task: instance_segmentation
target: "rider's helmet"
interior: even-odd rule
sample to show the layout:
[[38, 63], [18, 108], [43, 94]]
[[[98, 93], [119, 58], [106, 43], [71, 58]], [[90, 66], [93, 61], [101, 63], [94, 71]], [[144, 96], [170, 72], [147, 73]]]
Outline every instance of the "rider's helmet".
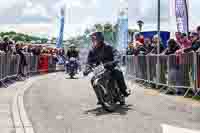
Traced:
[[76, 48], [75, 44], [71, 44], [69, 47], [70, 50], [75, 50]]
[[102, 32], [95, 32], [91, 33], [90, 37], [93, 39], [97, 40], [99, 42], [103, 42], [104, 40], [104, 36]]
[[103, 43], [104, 41], [104, 36], [102, 32], [93, 32], [90, 36], [93, 44], [93, 48], [97, 48], [103, 44], [105, 43]]

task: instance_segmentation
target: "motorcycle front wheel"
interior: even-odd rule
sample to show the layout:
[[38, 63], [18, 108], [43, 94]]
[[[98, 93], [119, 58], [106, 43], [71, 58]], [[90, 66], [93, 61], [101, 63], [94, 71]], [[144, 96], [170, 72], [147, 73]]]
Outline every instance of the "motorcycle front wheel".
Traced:
[[114, 112], [116, 108], [117, 105], [111, 94], [108, 92], [108, 94], [105, 94], [103, 90], [105, 89], [102, 85], [98, 85], [98, 86], [94, 88], [96, 88], [96, 92], [95, 90], [97, 96], [100, 101], [101, 105], [102, 105], [103, 109], [109, 112]]

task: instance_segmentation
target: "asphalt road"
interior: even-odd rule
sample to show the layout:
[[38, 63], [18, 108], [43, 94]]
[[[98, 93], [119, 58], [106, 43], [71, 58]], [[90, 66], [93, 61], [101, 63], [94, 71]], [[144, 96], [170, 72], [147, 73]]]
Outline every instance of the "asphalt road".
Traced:
[[[102, 110], [102, 108], [96, 105], [96, 97], [90, 85], [89, 78], [81, 78], [73, 80], [65, 77], [63, 73], [55, 73], [57, 74], [49, 75], [46, 79], [38, 81], [31, 86], [25, 94], [24, 98], [25, 108], [30, 119], [32, 121], [35, 133], [164, 133], [162, 125], [167, 125], [184, 128], [195, 130], [200, 130], [200, 105], [192, 101], [186, 100], [172, 96], [160, 95], [156, 91], [144, 89], [135, 84], [130, 89], [134, 89], [134, 93], [127, 99], [127, 105], [117, 109], [115, 113], [108, 113]], [[189, 133], [188, 131], [183, 133]]]

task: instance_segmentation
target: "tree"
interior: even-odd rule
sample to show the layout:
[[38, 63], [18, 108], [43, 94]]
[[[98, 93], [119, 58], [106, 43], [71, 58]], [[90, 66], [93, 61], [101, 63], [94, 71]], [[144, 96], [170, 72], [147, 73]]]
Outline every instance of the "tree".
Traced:
[[104, 32], [112, 32], [113, 31], [113, 27], [112, 24], [108, 23], [107, 22], [104, 26]]
[[22, 42], [26, 41], [26, 38], [25, 37], [18, 34], [18, 35], [13, 36], [12, 39], [16, 42]]
[[95, 24], [94, 26], [97, 31], [102, 32], [103, 30], [103, 26], [100, 24]]
[[138, 20], [137, 23], [137, 24], [139, 28], [140, 33], [142, 30], [142, 26], [143, 28], [144, 22], [142, 20]]

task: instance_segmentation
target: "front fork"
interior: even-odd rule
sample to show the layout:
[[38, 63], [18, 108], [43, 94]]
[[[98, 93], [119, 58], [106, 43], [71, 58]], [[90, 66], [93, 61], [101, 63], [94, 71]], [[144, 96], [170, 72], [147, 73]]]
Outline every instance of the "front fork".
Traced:
[[107, 90], [103, 87], [104, 86], [100, 84], [99, 81], [101, 79], [95, 78], [93, 77], [91, 80], [91, 84], [93, 88], [95, 93], [98, 100], [99, 101], [103, 102], [104, 101], [103, 96], [103, 95], [107, 94]]

